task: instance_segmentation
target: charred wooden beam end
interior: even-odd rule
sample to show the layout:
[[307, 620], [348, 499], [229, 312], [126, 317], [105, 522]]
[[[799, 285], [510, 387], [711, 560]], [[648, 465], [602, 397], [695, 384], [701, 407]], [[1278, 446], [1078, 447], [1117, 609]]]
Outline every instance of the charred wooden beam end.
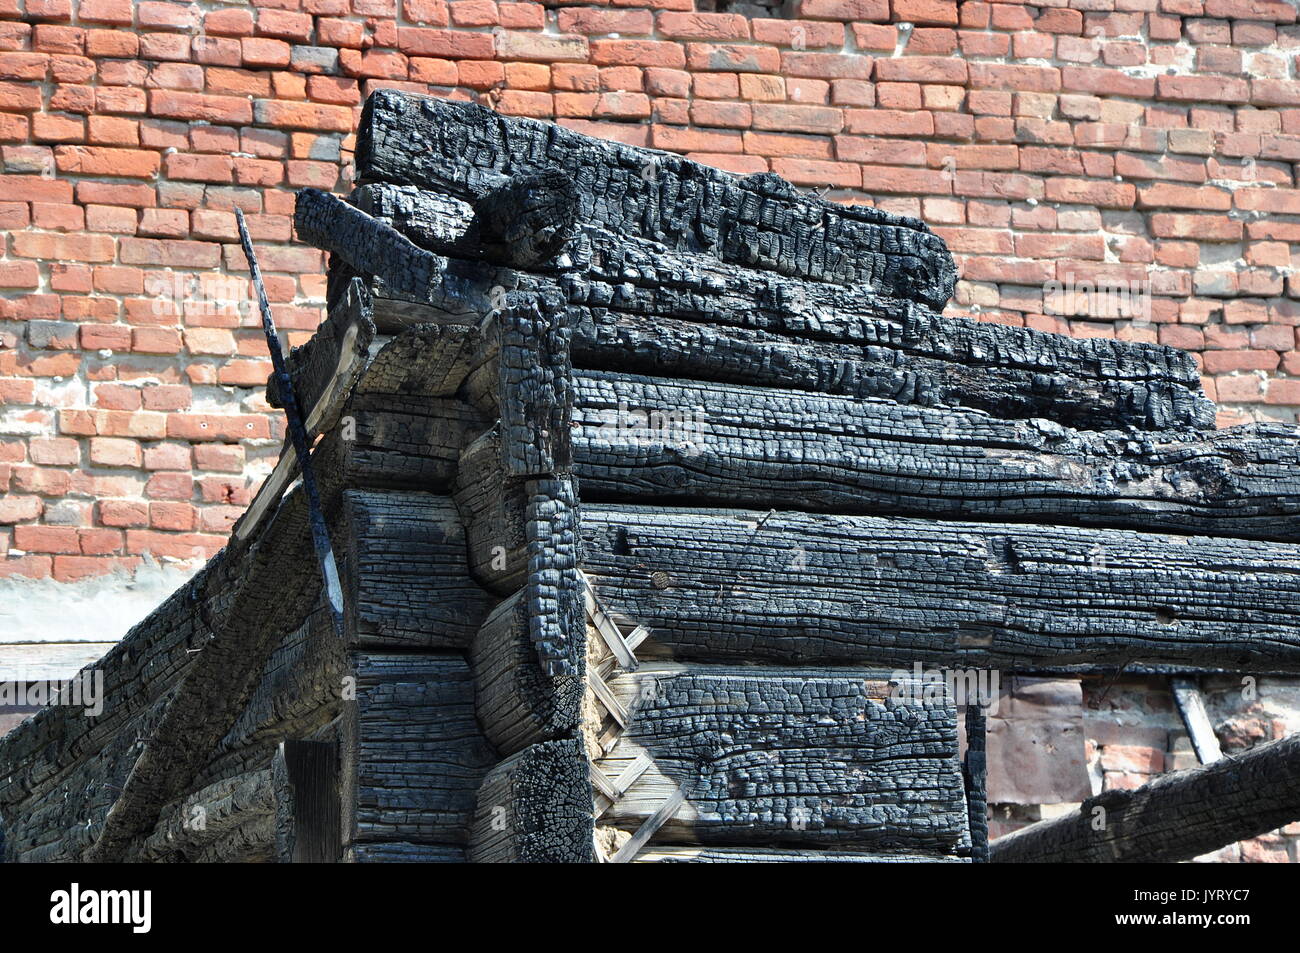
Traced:
[[1039, 862], [1172, 862], [1188, 860], [1240, 840], [1249, 839], [1300, 819], [1300, 737], [1300, 733], [1185, 771], [1163, 775], [1134, 790], [1112, 790], [1083, 802], [1078, 812], [1034, 824], [993, 841], [990, 859], [996, 863]]
[[527, 269], [536, 267], [556, 257], [573, 238], [577, 215], [578, 195], [576, 186], [570, 176], [558, 171], [549, 170], [540, 173], [516, 176], [478, 198], [473, 204], [478, 242], [487, 256], [512, 266]]
[[581, 218], [619, 232], [646, 238], [671, 248], [701, 251], [721, 261], [821, 281], [863, 286], [942, 308], [951, 296], [956, 268], [942, 241], [918, 221], [863, 206], [841, 206], [802, 194], [777, 176], [766, 174], [740, 179], [672, 154], [593, 139], [550, 124], [500, 116], [479, 106], [380, 90], [367, 98], [357, 136], [356, 168], [359, 182], [409, 183], [472, 202], [512, 176], [559, 171], [576, 183]]

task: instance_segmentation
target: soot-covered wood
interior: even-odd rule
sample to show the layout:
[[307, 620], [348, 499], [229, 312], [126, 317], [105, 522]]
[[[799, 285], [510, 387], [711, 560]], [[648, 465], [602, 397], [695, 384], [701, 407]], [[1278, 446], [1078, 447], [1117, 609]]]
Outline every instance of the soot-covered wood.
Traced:
[[1078, 431], [1042, 419], [1008, 420], [961, 408], [926, 408], [887, 401], [579, 370], [574, 376], [574, 466], [589, 500], [640, 500], [807, 509], [844, 513], [903, 513], [931, 517], [1088, 524], [1300, 541], [1300, 446], [1294, 426], [1260, 424], [1213, 432]]
[[914, 661], [1000, 669], [1086, 662], [1098, 666], [1145, 662], [1251, 671], [1300, 671], [1300, 633], [1289, 614], [1300, 593], [1300, 547], [1291, 544], [1082, 528], [768, 511], [673, 509], [587, 504], [582, 510], [583, 567], [609, 611], [651, 629], [651, 645], [681, 658], [802, 662], [863, 660], [910, 666]]
[[630, 370], [653, 374], [786, 386], [935, 405], [972, 406], [1005, 417], [1040, 416], [1086, 427], [1213, 427], [1213, 406], [1201, 392], [1197, 366], [1188, 354], [1170, 348], [1102, 339], [1081, 340], [1037, 331], [940, 316], [918, 304], [853, 287], [830, 286], [722, 264], [705, 256], [679, 253], [584, 223], [560, 273], [525, 273], [463, 261], [459, 236], [473, 218], [467, 205], [430, 193], [372, 185], [358, 190], [354, 199], [377, 216], [369, 221], [334, 205], [337, 232], [366, 227], [385, 235], [395, 227], [414, 242], [431, 248], [422, 267], [437, 275], [431, 291], [401, 292], [407, 277], [362, 256], [343, 243], [338, 248], [357, 270], [377, 274], [382, 311], [399, 326], [413, 319], [400, 315], [405, 306], [386, 295], [403, 295], [425, 320], [464, 320], [465, 301], [494, 309], [506, 291], [531, 291], [568, 309], [575, 357], [581, 366]]
[[968, 850], [965, 797], [958, 763], [955, 708], [943, 692], [909, 692], [907, 676], [891, 685], [891, 673], [864, 669], [824, 669], [646, 664], [610, 679], [610, 687], [632, 717], [616, 745], [596, 766], [612, 781], [640, 754], [648, 754], [655, 764], [600, 820], [633, 831], [666, 800], [673, 785], [682, 785], [687, 802], [656, 836], [656, 842], [681, 843], [859, 847], [880, 851], [956, 853]]
[[705, 251], [723, 261], [826, 281], [870, 286], [942, 308], [952, 293], [956, 270], [944, 244], [921, 223], [864, 206], [841, 206], [802, 194], [775, 175], [760, 175], [740, 179], [676, 156], [587, 137], [553, 125], [499, 115], [477, 106], [380, 90], [367, 99], [357, 137], [357, 180], [411, 183], [471, 200], [497, 186], [507, 176], [556, 170], [566, 173], [577, 185], [580, 218], [677, 248]]

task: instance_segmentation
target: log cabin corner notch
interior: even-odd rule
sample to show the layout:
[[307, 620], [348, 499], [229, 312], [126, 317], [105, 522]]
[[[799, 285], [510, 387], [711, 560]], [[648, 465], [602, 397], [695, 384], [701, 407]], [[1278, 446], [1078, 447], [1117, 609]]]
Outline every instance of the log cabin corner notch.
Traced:
[[956, 699], [912, 699], [912, 665], [1016, 671], [1149, 665], [1182, 670], [1300, 672], [1300, 627], [1290, 614], [1300, 587], [1300, 463], [1293, 429], [1264, 424], [1217, 432], [1191, 356], [1165, 347], [1060, 336], [942, 316], [956, 273], [944, 243], [921, 223], [868, 208], [831, 205], [769, 175], [736, 178], [675, 156], [611, 143], [481, 108], [382, 90], [369, 98], [358, 135], [358, 186], [346, 201], [312, 189], [299, 193], [297, 235], [330, 253], [326, 322], [290, 359], [346, 589], [345, 638], [337, 639], [322, 612], [294, 456], [287, 451], [217, 557], [102, 659], [107, 705], [97, 717], [51, 707], [0, 741], [0, 808], [7, 860], [944, 861], [984, 859], [980, 747], [959, 764]]

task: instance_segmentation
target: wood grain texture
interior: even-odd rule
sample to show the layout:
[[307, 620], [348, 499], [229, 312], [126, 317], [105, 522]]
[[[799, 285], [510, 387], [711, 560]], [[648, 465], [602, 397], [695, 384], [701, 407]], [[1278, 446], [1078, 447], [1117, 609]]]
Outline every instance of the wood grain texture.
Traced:
[[632, 716], [617, 745], [595, 766], [612, 781], [642, 752], [654, 765], [602, 817], [600, 822], [634, 830], [661, 804], [674, 784], [682, 786], [688, 801], [663, 827], [654, 842], [768, 846], [830, 846], [954, 855], [968, 851], [966, 808], [957, 750], [956, 712], [946, 695], [899, 702], [888, 672], [878, 670], [739, 667], [712, 665], [644, 664], [634, 672], [610, 676], [609, 686]]
[[468, 860], [481, 863], [585, 863], [591, 859], [593, 829], [588, 764], [580, 743], [575, 740], [560, 740], [531, 745], [500, 763], [487, 774], [479, 790]]
[[357, 653], [354, 657], [357, 702], [345, 722], [343, 749], [344, 814], [354, 818], [355, 828], [344, 847], [368, 842], [463, 846], [468, 840], [474, 814], [475, 795], [484, 776], [498, 758], [480, 731], [474, 715], [473, 680], [468, 666], [459, 653], [431, 655]]
[[348, 543], [346, 576], [347, 604], [355, 639], [361, 644], [394, 648], [432, 648], [467, 647], [493, 602], [469, 576], [464, 532], [455, 506], [450, 498], [419, 492], [349, 490], [344, 495], [344, 513]]
[[573, 736], [578, 728], [584, 676], [583, 657], [574, 674], [549, 675], [543, 667], [532, 639], [525, 590], [521, 591], [498, 604], [479, 629], [470, 650], [469, 661], [474, 674], [476, 714], [485, 734], [502, 755], [512, 754], [533, 743]]
[[[1201, 392], [1198, 367], [1188, 354], [1166, 347], [1104, 339], [1081, 339], [937, 314], [921, 305], [856, 287], [833, 287], [717, 262], [706, 255], [675, 251], [591, 224], [581, 224], [562, 274], [513, 272], [479, 265], [476, 298], [493, 298], [512, 290], [536, 294], [568, 310], [578, 366], [878, 397], [925, 405], [968, 406], [1008, 418], [1041, 417], [1083, 427], [1135, 426], [1144, 429], [1179, 426], [1213, 429], [1214, 407]], [[446, 268], [466, 254], [460, 237], [473, 211], [453, 197], [408, 187], [374, 184], [358, 189], [353, 198], [374, 213], [377, 225], [391, 225], [414, 242], [448, 256]], [[393, 282], [381, 282], [379, 311], [398, 324], [454, 317], [411, 294], [407, 307], [390, 296], [402, 294]], [[469, 263], [455, 271], [461, 277], [474, 271]]]
[[1132, 661], [1228, 668], [1240, 671], [1295, 671], [1300, 668], [1300, 630], [1290, 612], [1300, 589], [1300, 549], [1289, 544], [1081, 528], [779, 512], [670, 509], [588, 504], [582, 512], [583, 566], [608, 611], [651, 629], [650, 645], [681, 658], [816, 662], [871, 661], [907, 667], [917, 660], [958, 667], [1014, 669], [1055, 664], [1117, 665]]
[[1209, 433], [1072, 430], [1045, 420], [1003, 420], [975, 410], [933, 408], [788, 390], [672, 380], [581, 370], [574, 375], [574, 466], [587, 500], [654, 500], [681, 504], [810, 509], [842, 513], [899, 513], [937, 518], [1074, 523], [1292, 541], [1300, 540], [1300, 441], [1293, 426], [1258, 424]]

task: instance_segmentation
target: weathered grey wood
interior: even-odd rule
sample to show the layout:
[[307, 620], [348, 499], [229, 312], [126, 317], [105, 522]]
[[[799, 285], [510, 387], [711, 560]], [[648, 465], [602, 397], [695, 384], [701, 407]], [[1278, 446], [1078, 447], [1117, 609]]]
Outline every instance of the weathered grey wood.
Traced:
[[587, 504], [582, 512], [583, 567], [610, 613], [651, 630], [651, 639], [637, 653], [644, 658], [652, 648], [684, 658], [792, 661], [871, 661], [907, 667], [918, 660], [965, 668], [1018, 668], [1056, 664], [1120, 665], [1130, 661], [1220, 667], [1242, 671], [1300, 671], [1300, 626], [1290, 608], [1300, 597], [1300, 548], [1288, 544], [1083, 528], [776, 512], [669, 509]]
[[483, 431], [488, 422], [468, 404], [455, 398], [426, 397], [422, 395], [357, 393], [349, 404], [346, 422], [351, 440], [339, 435], [322, 461], [323, 466], [331, 466], [345, 484], [352, 486], [405, 488], [447, 493], [455, 479], [459, 457], [471, 440]]
[[480, 628], [471, 647], [469, 658], [475, 681], [475, 711], [485, 734], [502, 755], [512, 754], [533, 743], [572, 736], [578, 729], [583, 688], [583, 659], [579, 659], [579, 670], [573, 675], [548, 675], [541, 664], [531, 637], [525, 592], [521, 591], [499, 603]]
[[843, 284], [868, 285], [943, 307], [951, 294], [956, 272], [944, 243], [920, 222], [862, 206], [840, 206], [799, 192], [779, 177], [767, 174], [740, 179], [674, 155], [593, 139], [550, 124], [501, 116], [474, 105], [413, 96], [392, 90], [379, 90], [367, 100], [358, 134], [356, 159], [358, 180], [417, 184], [470, 200], [499, 185], [506, 176], [557, 170], [568, 174], [578, 187], [579, 218], [673, 247], [706, 251], [724, 261]]
[[345, 585], [354, 638], [361, 644], [411, 648], [467, 647], [492, 605], [492, 599], [469, 576], [464, 532], [455, 506], [450, 498], [420, 492], [348, 490], [344, 495], [343, 515], [349, 547], [346, 551]]
[[156, 829], [143, 840], [133, 860], [147, 862], [266, 862], [275, 859], [277, 801], [272, 769], [267, 767], [249, 773], [217, 781], [189, 795], [166, 809]]
[[388, 843], [358, 843], [348, 849], [346, 861], [356, 863], [465, 863], [465, 848], [460, 846], [446, 845], [413, 844], [405, 842], [392, 842]]
[[578, 740], [559, 740], [531, 745], [500, 763], [487, 774], [478, 793], [473, 832], [467, 858], [472, 862], [541, 862], [582, 863], [591, 860], [592, 842], [591, 792], [587, 759]]
[[470, 442], [460, 455], [453, 494], [467, 537], [469, 571], [475, 580], [498, 594], [507, 595], [523, 585], [528, 572], [527, 531], [528, 480], [508, 477], [502, 464], [503, 452], [500, 425], [494, 425]]
[[1197, 683], [1193, 678], [1176, 676], [1170, 680], [1175, 702], [1201, 764], [1210, 764], [1224, 757], [1212, 725]]
[[810, 509], [844, 513], [901, 513], [932, 517], [1075, 523], [1293, 541], [1300, 540], [1300, 444], [1295, 427], [1261, 424], [1208, 433], [1191, 432], [1077, 431], [1043, 420], [1001, 420], [979, 411], [920, 407], [879, 400], [578, 370], [574, 376], [573, 442], [576, 473], [586, 500], [651, 499], [684, 503]]
[[480, 584], [503, 596], [524, 588], [531, 635], [546, 670], [553, 676], [573, 673], [581, 655], [583, 596], [577, 569], [577, 496], [571, 481], [563, 477], [535, 479], [511, 476], [510, 459], [515, 459], [498, 424], [472, 443], [462, 454], [454, 497], [466, 529], [470, 575]]
[[482, 345], [481, 334], [477, 328], [460, 325], [417, 324], [406, 328], [386, 342], [369, 366], [357, 389], [361, 394], [422, 396], [433, 398], [453, 397], [475, 364]]
[[688, 801], [661, 829], [655, 842], [747, 845], [833, 846], [941, 854], [963, 853], [969, 849], [962, 777], [957, 757], [956, 711], [941, 689], [926, 695], [891, 686], [891, 673], [879, 670], [742, 667], [645, 663], [634, 673], [619, 672], [610, 678], [610, 686], [631, 714], [631, 721], [610, 753], [595, 763], [607, 778], [615, 778], [631, 760], [644, 753], [654, 764], [602, 817], [600, 822], [635, 831], [680, 784]]
[[261, 678], [235, 722], [214, 749], [208, 761], [196, 775], [193, 783], [197, 785], [249, 770], [272, 759], [284, 738], [310, 739], [324, 731], [339, 716], [346, 665], [346, 647], [336, 638], [327, 607], [318, 604], [299, 627], [283, 637], [265, 664]]
[[1194, 769], [1163, 775], [1136, 789], [1107, 791], [1082, 803], [1078, 812], [1034, 824], [992, 842], [992, 861], [998, 863], [1033, 862], [1170, 862], [1188, 860], [1239, 840], [1254, 837], [1300, 819], [1300, 733]]
[[355, 657], [356, 702], [345, 721], [342, 746], [343, 814], [354, 819], [355, 832], [344, 844], [349, 847], [365, 842], [446, 845], [467, 843], [473, 821], [475, 795], [485, 774], [498, 758], [481, 733], [474, 716], [473, 678], [460, 653], [432, 655], [358, 653]]
[[[224, 549], [214, 561], [196, 610], [207, 619], [211, 635], [184, 675], [175, 698], [153, 730], [125, 782], [120, 796], [105, 816], [96, 844], [86, 853], [86, 860], [102, 862], [119, 859], [130, 842], [153, 827], [163, 804], [177, 797], [244, 707], [278, 634], [299, 624], [317, 597], [320, 585], [315, 573], [302, 571], [310, 559], [307, 505], [299, 488], [288, 493], [251, 544]], [[321, 495], [328, 511], [339, 489], [322, 474]]]

